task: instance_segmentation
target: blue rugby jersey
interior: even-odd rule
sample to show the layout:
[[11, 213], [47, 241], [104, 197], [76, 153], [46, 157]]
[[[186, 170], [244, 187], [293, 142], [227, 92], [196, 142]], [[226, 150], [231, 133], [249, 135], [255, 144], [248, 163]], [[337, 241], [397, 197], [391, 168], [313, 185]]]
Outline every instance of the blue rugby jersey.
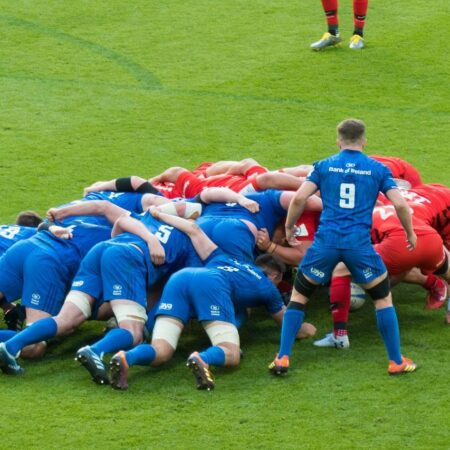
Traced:
[[370, 244], [370, 230], [372, 222], [372, 211], [379, 192], [385, 193], [391, 189], [398, 189], [388, 168], [359, 151], [351, 150], [343, 150], [337, 154], [315, 163], [312, 172], [308, 175], [307, 180], [313, 182], [320, 191], [323, 203], [323, 211], [321, 215], [318, 230], [315, 236], [315, 240], [322, 245], [337, 248], [357, 248], [363, 245]]
[[28, 227], [16, 225], [0, 225], [0, 256], [10, 247], [15, 243], [20, 241], [31, 237], [37, 232], [37, 228], [32, 227]]

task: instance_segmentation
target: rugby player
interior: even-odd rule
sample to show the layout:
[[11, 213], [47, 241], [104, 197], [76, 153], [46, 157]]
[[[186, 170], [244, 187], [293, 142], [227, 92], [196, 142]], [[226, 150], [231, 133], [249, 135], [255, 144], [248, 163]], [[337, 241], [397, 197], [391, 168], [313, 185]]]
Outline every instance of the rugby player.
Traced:
[[295, 337], [304, 319], [305, 305], [317, 286], [328, 281], [335, 266], [341, 261], [345, 263], [357, 283], [361, 283], [374, 300], [378, 326], [386, 347], [389, 359], [388, 373], [392, 375], [415, 371], [417, 367], [415, 363], [401, 354], [398, 322], [389, 287], [389, 281], [385, 265], [371, 245], [370, 234], [372, 211], [380, 191], [384, 193], [391, 201], [406, 233], [408, 249], [414, 250], [417, 238], [412, 227], [411, 215], [407, 204], [399, 192], [390, 172], [386, 167], [364, 155], [362, 151], [366, 143], [364, 122], [349, 118], [340, 123], [337, 128], [337, 144], [340, 149], [339, 153], [314, 164], [314, 168], [303, 185], [297, 192], [289, 208], [286, 224], [286, 236], [289, 243], [295, 246], [294, 225], [303, 212], [307, 199], [320, 188], [323, 204], [323, 211], [313, 245], [309, 248], [299, 268], [295, 281], [294, 289], [283, 320], [279, 351], [269, 368], [274, 375], [286, 374], [289, 367], [289, 358]]

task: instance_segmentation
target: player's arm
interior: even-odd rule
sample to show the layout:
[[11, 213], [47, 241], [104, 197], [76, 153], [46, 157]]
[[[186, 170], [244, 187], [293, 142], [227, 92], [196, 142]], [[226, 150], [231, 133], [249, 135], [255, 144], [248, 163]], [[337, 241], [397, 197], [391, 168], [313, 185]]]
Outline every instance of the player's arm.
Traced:
[[408, 250], [412, 251], [416, 246], [417, 237], [414, 231], [412, 223], [412, 219], [410, 209], [406, 201], [401, 194], [398, 189], [389, 189], [385, 194], [391, 202], [395, 209], [398, 217], [405, 231], [407, 238], [407, 246]]
[[160, 211], [156, 208], [152, 208], [150, 211], [153, 216], [158, 220], [163, 221], [169, 225], [174, 227], [188, 235], [196, 252], [203, 261], [209, 257], [213, 251], [217, 249], [217, 245], [211, 240], [209, 238], [198, 225], [191, 221], [180, 217], [167, 214]]
[[[323, 209], [323, 203], [321, 198], [317, 195], [311, 195], [306, 202], [305, 210], [317, 212], [321, 212]], [[292, 200], [295, 196], [297, 192], [289, 191], [285, 191], [281, 194], [280, 201], [280, 205], [287, 211]]]
[[[301, 327], [296, 336], [296, 339], [303, 339], [311, 337], [315, 335], [317, 330], [315, 326], [309, 323], [305, 322], [304, 322]], [[281, 327], [283, 319], [283, 317], [286, 309], [285, 305], [281, 310], [276, 313], [272, 314], [272, 316], [276, 323]]]
[[104, 216], [112, 225], [122, 214], [130, 214], [128, 211], [105, 200], [94, 200], [92, 201], [84, 201], [63, 207], [59, 208], [52, 208], [47, 211], [47, 217], [51, 222], [56, 220], [60, 221], [71, 216]]
[[295, 224], [299, 218], [303, 213], [306, 207], [308, 199], [317, 191], [317, 185], [310, 181], [305, 181], [299, 189], [295, 193], [289, 205], [289, 207], [285, 226], [286, 232], [286, 238], [288, 243], [293, 246], [298, 245], [294, 235], [295, 229]]
[[216, 202], [231, 203], [237, 203], [241, 206], [249, 210], [250, 212], [255, 213], [259, 211], [259, 204], [253, 200], [249, 199], [243, 195], [235, 192], [230, 189], [226, 188], [219, 187], [217, 188], [208, 188], [203, 190], [199, 195], [202, 202], [207, 204]]
[[123, 214], [118, 218], [114, 224], [112, 232], [112, 238], [122, 233], [126, 232], [134, 234], [144, 240], [147, 244], [152, 262], [156, 265], [160, 265], [164, 263], [165, 259], [165, 252], [163, 247], [155, 235], [152, 234], [142, 222], [131, 217], [127, 214]]

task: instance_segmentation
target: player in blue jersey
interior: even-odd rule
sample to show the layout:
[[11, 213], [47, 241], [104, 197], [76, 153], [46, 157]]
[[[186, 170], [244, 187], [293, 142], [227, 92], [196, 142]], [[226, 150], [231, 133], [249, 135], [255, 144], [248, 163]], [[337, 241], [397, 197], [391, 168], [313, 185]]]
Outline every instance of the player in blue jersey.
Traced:
[[[57, 314], [61, 307], [74, 275], [82, 258], [93, 245], [110, 237], [111, 226], [101, 225], [91, 221], [89, 217], [78, 217], [73, 220], [69, 218], [56, 225], [58, 231], [62, 231], [61, 237], [55, 236], [52, 232], [55, 225], [44, 224], [45, 228], [31, 238], [18, 242], [9, 249], [0, 260], [0, 293], [10, 302], [20, 298], [23, 305], [26, 309], [26, 320], [29, 325], [43, 318]], [[7, 373], [21, 373], [21, 368], [8, 361], [9, 343], [30, 328], [30, 326], [0, 345], [0, 368]], [[45, 350], [45, 345], [40, 345], [30, 350], [32, 357], [41, 356]], [[11, 350], [15, 356], [18, 351]]]
[[[148, 214], [144, 214], [140, 221], [130, 218], [126, 211], [109, 202], [91, 201], [69, 206], [74, 212], [82, 210], [86, 213], [92, 207], [92, 214], [100, 211], [108, 217], [118, 218], [113, 229], [113, 235], [129, 230], [144, 235], [145, 240], [131, 233], [124, 233], [109, 241], [93, 247], [82, 263], [61, 311], [55, 316], [37, 322], [6, 343], [5, 349], [0, 349], [0, 359], [4, 360], [3, 366], [14, 366], [16, 360], [12, 356], [17, 354], [24, 346], [56, 336], [70, 333], [89, 317], [94, 309], [94, 316], [99, 319], [105, 319], [112, 312], [118, 320], [120, 328], [111, 332], [97, 344], [101, 349], [112, 345], [112, 351], [117, 351], [142, 340], [142, 329], [146, 319], [146, 289], [160, 278], [169, 274], [171, 270], [176, 270], [191, 262], [188, 256], [193, 255], [198, 262], [194, 251], [189, 251], [190, 243], [186, 236], [170, 227], [159, 223]], [[97, 361], [98, 355], [87, 346], [77, 353], [77, 358], [88, 368]], [[97, 374], [92, 374], [96, 382], [103, 383]], [[20, 372], [20, 367], [16, 367], [9, 372]], [[92, 217], [97, 222], [103, 217]]]
[[[32, 236], [37, 232], [37, 227], [42, 223], [42, 219], [35, 211], [23, 211], [17, 216], [15, 225], [0, 225], [0, 256], [4, 254], [6, 250], [16, 243], [22, 240], [27, 239]], [[9, 330], [14, 331], [21, 329], [26, 317], [25, 312], [25, 308], [20, 305], [8, 302], [5, 297], [0, 295], [0, 307], [4, 313], [4, 320]], [[3, 332], [4, 336], [0, 336], [0, 339], [6, 339], [7, 336], [13, 334]]]
[[364, 123], [358, 120], [349, 119], [340, 123], [337, 128], [337, 144], [340, 149], [339, 153], [316, 163], [307, 180], [297, 192], [289, 208], [286, 224], [286, 235], [290, 245], [295, 245], [295, 233], [294, 224], [303, 212], [307, 199], [318, 190], [321, 192], [323, 207], [318, 230], [312, 245], [307, 251], [296, 276], [293, 292], [284, 317], [278, 354], [268, 368], [276, 375], [288, 373], [289, 358], [296, 333], [303, 321], [305, 306], [309, 298], [319, 284], [327, 283], [335, 266], [340, 262], [344, 262], [352, 274], [355, 282], [362, 285], [374, 301], [378, 326], [386, 347], [389, 359], [388, 374], [398, 374], [415, 371], [416, 363], [401, 355], [398, 321], [392, 301], [386, 268], [381, 258], [374, 250], [371, 244], [370, 235], [373, 208], [380, 190], [392, 201], [406, 234], [407, 245], [410, 250], [414, 249], [417, 239], [413, 229], [409, 207], [399, 192], [389, 170], [384, 166], [364, 155], [362, 151], [366, 143]]
[[206, 265], [202, 268], [186, 268], [172, 275], [165, 287], [156, 314], [156, 320], [151, 344], [142, 344], [127, 352], [120, 352], [113, 357], [110, 364], [112, 384], [116, 389], [127, 389], [128, 368], [133, 365], [148, 365], [157, 366], [170, 360], [177, 346], [178, 340], [185, 325], [192, 317], [201, 321], [213, 345], [201, 353], [195, 352], [188, 358], [187, 366], [192, 369], [199, 389], [213, 389], [215, 384], [209, 366], [236, 366], [240, 359], [239, 335], [236, 327], [235, 316], [235, 308], [247, 308], [264, 305], [277, 322], [281, 323], [284, 307], [283, 301], [279, 292], [262, 270], [253, 264], [239, 261], [219, 249], [196, 224], [153, 210], [153, 214], [188, 234], [197, 252]]

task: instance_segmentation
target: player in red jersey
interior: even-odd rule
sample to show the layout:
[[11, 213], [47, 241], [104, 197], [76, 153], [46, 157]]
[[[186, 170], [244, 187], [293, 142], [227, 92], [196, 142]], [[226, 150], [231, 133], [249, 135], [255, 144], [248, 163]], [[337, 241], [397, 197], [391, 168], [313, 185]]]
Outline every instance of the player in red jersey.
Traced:
[[[321, 0], [324, 12], [325, 12], [328, 30], [319, 41], [315, 42], [311, 45], [311, 50], [321, 50], [327, 47], [339, 45], [342, 40], [339, 34], [338, 5], [338, 0]], [[349, 49], [360, 49], [364, 48], [364, 44], [363, 33], [368, 5], [368, 0], [353, 0], [354, 26], [353, 36], [350, 38]]]
[[185, 168], [179, 167], [172, 167], [150, 181], [161, 183], [174, 183], [176, 191], [186, 198], [190, 198], [196, 196], [206, 187], [227, 187], [234, 191], [245, 195], [246, 194], [267, 189], [293, 190], [297, 190], [304, 179], [290, 174], [278, 172], [272, 172], [261, 166], [254, 165], [247, 168], [244, 174], [225, 174], [210, 176], [204, 178], [200, 178]]
[[407, 187], [415, 187], [421, 185], [422, 183], [421, 177], [419, 172], [416, 168], [406, 161], [400, 158], [396, 157], [385, 156], [379, 155], [370, 155], [371, 158], [376, 160], [384, 165], [390, 169], [395, 179], [399, 179], [407, 181], [411, 186]]

